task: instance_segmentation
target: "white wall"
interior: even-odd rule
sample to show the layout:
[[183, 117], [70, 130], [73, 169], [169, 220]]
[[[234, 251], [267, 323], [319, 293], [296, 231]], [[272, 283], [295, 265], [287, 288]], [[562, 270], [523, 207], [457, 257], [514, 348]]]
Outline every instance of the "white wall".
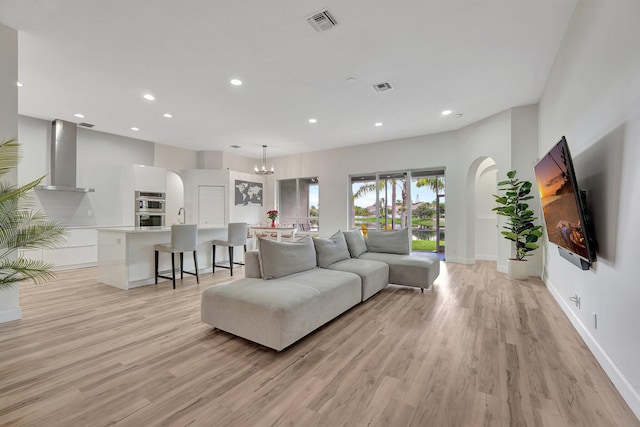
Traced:
[[[79, 128], [77, 139], [77, 186], [95, 188], [95, 193], [82, 193], [37, 191], [37, 200], [49, 217], [68, 225], [120, 225], [130, 222], [130, 218], [123, 218], [123, 190], [126, 185], [126, 171], [134, 164], [139, 164], [152, 166], [154, 161], [154, 144], [150, 142]], [[49, 158], [51, 125], [49, 121], [29, 117], [19, 116], [19, 135], [23, 148], [23, 160], [25, 167], [19, 170], [19, 182], [27, 182], [40, 176], [49, 174], [50, 170]], [[49, 184], [49, 176], [44, 181]]]
[[197, 153], [197, 169], [210, 169], [219, 170], [223, 169], [223, 152], [219, 151], [201, 151]]
[[170, 170], [177, 171], [189, 169], [196, 169], [197, 165], [198, 153], [195, 151], [156, 143], [154, 147], [154, 161], [153, 166], [160, 167]]
[[[538, 128], [538, 105], [531, 105], [512, 109], [512, 135], [511, 168], [517, 170], [517, 177], [522, 180], [527, 180], [535, 184], [534, 166], [537, 162]], [[541, 250], [537, 250], [527, 257], [528, 266], [530, 275], [540, 275], [542, 264]], [[537, 213], [538, 221], [540, 225], [544, 224], [540, 209], [539, 195], [534, 184], [531, 194], [535, 198], [528, 202], [531, 209]]]
[[268, 209], [265, 207], [266, 205], [263, 200], [263, 206], [251, 206], [235, 205], [235, 180], [258, 182], [263, 184], [263, 198], [264, 196], [264, 177], [249, 173], [230, 171], [229, 174], [229, 197], [230, 217], [232, 222], [246, 222], [249, 224], [257, 224], [267, 221], [266, 213]]
[[[16, 85], [18, 74], [18, 38], [17, 31], [0, 24], [0, 141], [13, 138], [18, 136], [18, 122], [17, 118], [18, 104], [18, 89]], [[18, 286], [0, 291], [0, 323], [20, 319], [22, 314], [18, 304]], [[10, 173], [2, 177], [3, 181], [13, 184], [17, 184], [16, 173]], [[23, 168], [23, 164], [18, 167]]]
[[349, 175], [376, 172], [426, 168], [445, 169], [447, 226], [446, 237], [446, 256], [448, 261], [470, 263], [475, 262], [475, 216], [473, 188], [469, 189], [467, 180], [475, 181], [477, 164], [487, 157], [494, 159], [500, 171], [508, 171], [511, 164], [511, 133], [512, 115], [510, 109], [461, 130], [364, 145], [282, 157], [273, 159], [277, 174], [268, 178], [267, 209], [273, 208], [273, 182], [278, 179], [318, 176], [320, 187], [320, 213], [321, 235], [330, 235], [339, 229], [346, 230], [349, 225]]
[[[599, 244], [598, 260], [591, 271], [582, 271], [560, 257], [554, 244], [546, 244], [544, 258], [544, 279], [558, 301], [614, 383], [636, 414], [640, 417], [640, 336], [637, 329], [640, 324], [640, 285], [638, 263], [640, 192], [640, 57], [637, 50], [640, 43], [640, 1], [580, 1], [575, 11], [543, 93], [539, 110], [539, 155], [543, 156], [562, 135], [566, 136], [572, 154], [580, 188], [588, 190]], [[575, 294], [581, 297], [581, 309], [569, 303], [567, 299]], [[597, 313], [598, 325], [595, 329], [591, 313]]]
[[222, 169], [226, 169], [232, 171], [244, 172], [250, 174], [255, 177], [257, 176], [253, 173], [254, 169], [254, 165], [260, 160], [253, 159], [232, 153], [224, 152], [223, 155], [223, 160]]

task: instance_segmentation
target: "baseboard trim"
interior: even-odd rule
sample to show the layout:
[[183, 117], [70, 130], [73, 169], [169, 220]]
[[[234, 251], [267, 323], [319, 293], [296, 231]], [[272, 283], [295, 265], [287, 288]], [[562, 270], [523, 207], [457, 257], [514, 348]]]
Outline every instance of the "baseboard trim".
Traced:
[[640, 419], [640, 394], [624, 375], [614, 362], [572, 310], [562, 296], [548, 279], [544, 278], [543, 280], [545, 284], [585, 343], [607, 375], [637, 418]]
[[16, 307], [17, 308], [13, 308], [5, 310], [1, 310], [0, 313], [0, 323], [4, 323], [22, 319], [22, 312], [20, 308]]
[[446, 257], [446, 261], [448, 262], [461, 264], [465, 264], [470, 265], [475, 264], [475, 258], [465, 258], [451, 257], [447, 255]]

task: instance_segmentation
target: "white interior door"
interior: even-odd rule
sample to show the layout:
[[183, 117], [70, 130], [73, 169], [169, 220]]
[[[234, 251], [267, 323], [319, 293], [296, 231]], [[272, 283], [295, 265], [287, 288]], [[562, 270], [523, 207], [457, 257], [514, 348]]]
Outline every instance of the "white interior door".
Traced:
[[198, 188], [198, 226], [221, 227], [225, 226], [225, 186], [216, 186], [200, 185]]

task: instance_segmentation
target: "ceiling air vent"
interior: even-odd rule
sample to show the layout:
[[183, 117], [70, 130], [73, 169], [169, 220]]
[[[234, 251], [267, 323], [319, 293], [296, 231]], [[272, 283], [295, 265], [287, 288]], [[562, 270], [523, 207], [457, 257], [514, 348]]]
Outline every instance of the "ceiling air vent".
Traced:
[[81, 122], [83, 123], [79, 123], [78, 126], [81, 126], [87, 128], [92, 128], [95, 126], [92, 124], [88, 124], [90, 123]]
[[310, 24], [316, 31], [321, 32], [325, 31], [337, 25], [337, 22], [327, 10], [325, 10], [314, 14], [306, 18]]
[[393, 89], [393, 87], [388, 82], [384, 82], [384, 83], [375, 84], [371, 86], [374, 91], [377, 92], [382, 92]]

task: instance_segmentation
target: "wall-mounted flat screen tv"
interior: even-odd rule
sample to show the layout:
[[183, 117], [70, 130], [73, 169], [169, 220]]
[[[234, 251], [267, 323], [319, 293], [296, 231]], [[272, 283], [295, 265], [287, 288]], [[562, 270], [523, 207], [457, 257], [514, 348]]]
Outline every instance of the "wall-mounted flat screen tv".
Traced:
[[585, 194], [579, 190], [571, 156], [567, 142], [564, 136], [535, 166], [535, 174], [541, 202], [548, 240], [559, 246], [561, 255], [569, 260], [563, 250], [567, 251], [583, 260], [579, 265], [584, 269], [589, 269], [590, 263], [596, 260], [595, 246], [585, 206]]

